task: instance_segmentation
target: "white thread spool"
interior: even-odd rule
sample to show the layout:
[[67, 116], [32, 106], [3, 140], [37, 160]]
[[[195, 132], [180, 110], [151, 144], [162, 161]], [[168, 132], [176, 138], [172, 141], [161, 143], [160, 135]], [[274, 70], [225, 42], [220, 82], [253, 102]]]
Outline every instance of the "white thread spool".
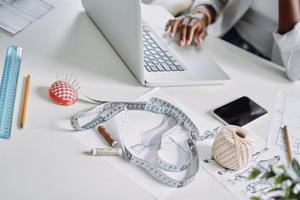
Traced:
[[118, 148], [93, 148], [95, 149], [91, 149], [91, 155], [96, 156], [118, 156], [122, 155], [122, 150]]
[[238, 170], [246, 167], [250, 160], [251, 156], [254, 151], [254, 142], [252, 138], [248, 133], [248, 132], [241, 128], [237, 126], [233, 126], [225, 126], [219, 129], [218, 133], [214, 141], [212, 148], [212, 155], [216, 162], [227, 169]]

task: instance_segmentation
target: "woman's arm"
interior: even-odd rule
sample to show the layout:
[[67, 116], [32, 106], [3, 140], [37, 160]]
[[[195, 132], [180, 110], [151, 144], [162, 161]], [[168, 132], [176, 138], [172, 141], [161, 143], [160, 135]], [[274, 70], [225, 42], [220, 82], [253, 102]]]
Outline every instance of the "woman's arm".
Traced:
[[279, 27], [278, 31], [280, 34], [284, 34], [292, 30], [295, 25], [300, 19], [300, 5], [299, 0], [279, 0]]

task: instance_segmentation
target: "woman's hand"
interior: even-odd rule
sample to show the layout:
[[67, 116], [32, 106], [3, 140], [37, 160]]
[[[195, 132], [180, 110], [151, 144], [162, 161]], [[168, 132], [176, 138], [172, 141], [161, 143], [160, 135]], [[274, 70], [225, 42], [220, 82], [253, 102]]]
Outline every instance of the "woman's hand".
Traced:
[[202, 13], [196, 13], [194, 14], [190, 14], [183, 16], [178, 17], [174, 19], [169, 20], [166, 26], [165, 30], [169, 33], [170, 37], [174, 38], [178, 33], [179, 35], [178, 43], [180, 47], [193, 44], [193, 42], [198, 46], [202, 46], [203, 43], [207, 35], [207, 29], [208, 21], [206, 16]]

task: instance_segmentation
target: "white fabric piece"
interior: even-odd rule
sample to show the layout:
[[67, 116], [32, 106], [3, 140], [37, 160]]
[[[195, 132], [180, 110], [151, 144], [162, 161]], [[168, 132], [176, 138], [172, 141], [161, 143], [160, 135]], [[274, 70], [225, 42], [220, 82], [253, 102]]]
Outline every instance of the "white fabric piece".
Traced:
[[288, 32], [285, 34], [274, 33], [273, 36], [276, 42], [277, 43], [281, 53], [281, 57], [284, 65], [285, 66], [287, 75], [290, 80], [295, 81], [300, 79], [300, 21], [299, 21], [292, 30]]
[[294, 27], [292, 30], [284, 34], [274, 33], [273, 35], [275, 39], [275, 40], [279, 46], [281, 51], [284, 52], [288, 52], [298, 50], [300, 49], [300, 20]]
[[242, 37], [249, 42], [258, 50], [267, 57], [271, 58], [274, 39], [271, 35], [278, 30], [278, 0], [255, 0], [252, 5], [241, 19], [237, 23], [235, 26], [236, 29]]
[[211, 5], [215, 10], [218, 14], [219, 14], [224, 7], [225, 3], [226, 5], [227, 0], [195, 0], [193, 5], [192, 8], [194, 8], [200, 5], [207, 4], [207, 5]]
[[191, 0], [153, 0], [151, 3], [151, 4], [156, 5], [160, 5], [166, 8], [171, 14], [175, 16], [187, 10], [191, 5], [193, 1]]
[[281, 56], [281, 52], [277, 43], [278, 42], [273, 42], [272, 53], [271, 59], [272, 61], [273, 62], [283, 67], [284, 66], [283, 63]]
[[295, 50], [297, 51], [285, 52], [281, 52], [282, 59], [286, 69], [286, 73], [288, 78], [292, 81], [296, 81], [300, 79], [300, 50]]

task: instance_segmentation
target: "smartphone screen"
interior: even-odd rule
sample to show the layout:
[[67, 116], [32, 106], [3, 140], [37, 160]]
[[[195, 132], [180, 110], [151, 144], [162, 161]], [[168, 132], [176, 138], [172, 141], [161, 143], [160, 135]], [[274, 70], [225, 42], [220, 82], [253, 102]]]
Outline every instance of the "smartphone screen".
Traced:
[[266, 110], [253, 101], [247, 97], [244, 96], [225, 105], [214, 110], [213, 112], [216, 117], [219, 118], [226, 123], [230, 125], [244, 126], [246, 124], [266, 114], [267, 112]]

